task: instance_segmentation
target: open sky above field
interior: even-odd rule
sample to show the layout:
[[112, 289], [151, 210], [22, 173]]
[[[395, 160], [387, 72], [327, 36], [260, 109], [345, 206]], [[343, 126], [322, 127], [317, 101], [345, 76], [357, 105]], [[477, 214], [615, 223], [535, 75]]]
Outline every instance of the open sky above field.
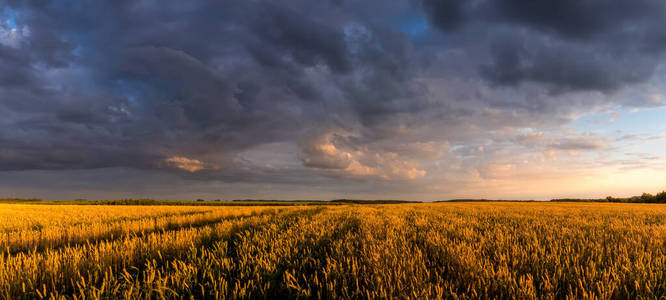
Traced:
[[626, 196], [666, 189], [666, 64], [666, 2], [659, 0], [615, 1], [480, 0], [328, 1], [287, 0], [275, 1], [28, 1], [0, 0], [0, 197], [42, 197], [46, 199], [144, 197], [171, 199], [281, 198], [286, 199], [379, 198], [426, 200], [465, 198], [546, 199], [562, 197]]

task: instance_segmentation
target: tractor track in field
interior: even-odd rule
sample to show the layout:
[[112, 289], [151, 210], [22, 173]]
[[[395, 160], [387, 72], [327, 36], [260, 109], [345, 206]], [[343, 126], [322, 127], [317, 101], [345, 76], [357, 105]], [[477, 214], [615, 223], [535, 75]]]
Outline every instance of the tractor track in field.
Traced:
[[[4, 255], [13, 255], [21, 253], [27, 254], [32, 253], [41, 253], [50, 250], [57, 250], [61, 248], [79, 246], [88, 244], [92, 245], [103, 242], [109, 242], [122, 239], [135, 237], [140, 238], [155, 233], [164, 233], [196, 228], [210, 227], [225, 221], [238, 220], [260, 216], [269, 215], [277, 215], [286, 208], [268, 209], [264, 211], [254, 212], [247, 215], [235, 215], [206, 218], [182, 224], [169, 222], [161, 226], [149, 229], [131, 232], [125, 232], [121, 229], [112, 230], [96, 236], [71, 240], [54, 240], [45, 242], [41, 239], [42, 242], [36, 245], [32, 245], [19, 247], [13, 247], [5, 245]], [[152, 217], [148, 219], [158, 220]]]

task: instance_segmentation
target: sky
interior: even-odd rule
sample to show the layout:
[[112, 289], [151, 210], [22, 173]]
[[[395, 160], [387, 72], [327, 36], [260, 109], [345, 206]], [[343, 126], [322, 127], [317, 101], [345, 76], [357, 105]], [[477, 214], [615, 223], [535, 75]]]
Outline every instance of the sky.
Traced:
[[492, 0], [352, 0], [94, 1], [0, 1], [0, 197], [38, 197], [46, 199], [107, 199], [149, 197], [159, 199], [399, 199], [427, 201], [460, 198], [516, 199], [623, 196], [666, 190], [666, 64], [666, 2], [659, 0]]

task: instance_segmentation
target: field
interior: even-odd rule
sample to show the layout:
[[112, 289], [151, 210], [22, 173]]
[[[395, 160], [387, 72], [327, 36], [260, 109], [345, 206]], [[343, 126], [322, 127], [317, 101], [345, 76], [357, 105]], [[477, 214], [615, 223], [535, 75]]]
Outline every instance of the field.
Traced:
[[0, 299], [38, 298], [118, 298], [133, 299], [178, 298], [191, 299], [287, 297], [318, 298], [524, 298], [657, 298], [666, 294], [666, 207], [656, 204], [591, 203], [543, 203], [458, 202], [454, 203], [418, 204], [316, 206], [111, 206], [0, 204], [0, 250]]

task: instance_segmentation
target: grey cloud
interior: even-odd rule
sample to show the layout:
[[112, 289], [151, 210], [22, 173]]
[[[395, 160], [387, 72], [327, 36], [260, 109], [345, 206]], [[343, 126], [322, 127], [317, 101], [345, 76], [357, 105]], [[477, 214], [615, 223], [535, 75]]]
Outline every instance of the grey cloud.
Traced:
[[[343, 123], [356, 118], [355, 114], [370, 115], [379, 128], [384, 117], [403, 112], [405, 105], [394, 99], [412, 94], [393, 95], [389, 92], [372, 96], [388, 88], [397, 93], [410, 76], [405, 74], [409, 64], [404, 48], [407, 41], [393, 38], [395, 34], [380, 28], [368, 28], [369, 40], [355, 41], [356, 50], [348, 49], [342, 24], [324, 11], [315, 18], [293, 8], [261, 2], [234, 2], [222, 7], [211, 1], [179, 5], [167, 4], [156, 7], [143, 3], [120, 2], [113, 5], [94, 5], [79, 2], [74, 10], [67, 2], [50, 5], [12, 3], [11, 7], [19, 13], [18, 24], [30, 28], [29, 42], [19, 49], [2, 48], [2, 61], [15, 75], [2, 82], [3, 97], [12, 99], [1, 104], [15, 113], [22, 109], [27, 114], [3, 129], [3, 145], [2, 169], [69, 169], [114, 167], [158, 168], [161, 160], [174, 156], [211, 159], [212, 163], [229, 165], [231, 169], [220, 172], [233, 173], [233, 157], [240, 152], [260, 144], [278, 141], [293, 141], [309, 125], [327, 124], [329, 109], [340, 111], [337, 118]], [[52, 71], [68, 74], [68, 81], [55, 82], [39, 73]], [[313, 84], [313, 71], [330, 87], [325, 90]], [[180, 12], [194, 17], [185, 19], [176, 18]]]
[[523, 40], [504, 40], [492, 49], [493, 62], [489, 65], [482, 67], [481, 74], [495, 84], [513, 86], [526, 81], [531, 81], [546, 84], [556, 93], [574, 90], [589, 90], [608, 91], [620, 88], [624, 85], [646, 81], [652, 74], [655, 67], [654, 57], [643, 57], [638, 53], [614, 53], [616, 50], [603, 47], [585, 46], [562, 42], [534, 42], [540, 39]]
[[579, 150], [587, 151], [592, 150], [600, 150], [608, 147], [606, 142], [602, 140], [594, 138], [590, 139], [582, 138], [566, 138], [549, 145], [548, 147], [553, 149], [564, 150], [578, 151]]
[[[479, 142], [505, 127], [553, 127], [568, 122], [572, 113], [616, 101], [590, 91], [609, 93], [650, 79], [660, 61], [660, 44], [650, 42], [662, 32], [651, 25], [662, 19], [649, 8], [659, 3], [645, 2], [633, 8], [613, 8], [603, 3], [541, 3], [550, 9], [533, 8], [534, 16], [521, 9], [522, 1], [405, 1], [319, 2], [292, 0], [277, 2], [264, 1], [110, 2], [65, 1], [51, 3], [10, 1], [7, 5], [17, 13], [16, 24], [30, 32], [11, 46], [0, 43], [0, 110], [4, 115], [0, 129], [0, 170], [73, 170], [125, 168], [167, 173], [198, 181], [306, 183], [321, 184], [350, 179], [342, 171], [373, 178], [387, 177], [420, 178], [428, 175], [419, 162], [446, 158], [449, 145], [463, 145], [451, 154], [480, 158]], [[276, 142], [295, 145], [296, 166], [270, 167], [241, 160], [243, 152]], [[560, 141], [549, 146], [565, 150], [601, 148], [582, 141]], [[200, 161], [202, 168], [187, 170], [164, 161], [174, 157]], [[635, 27], [636, 35], [624, 31]], [[620, 24], [608, 22], [617, 17]]]
[[650, 0], [642, 1], [581, 1], [571, 0], [555, 1], [503, 0], [498, 1], [490, 1], [490, 6], [494, 8], [497, 14], [503, 21], [522, 24], [543, 30], [555, 32], [569, 38], [584, 39], [613, 30], [620, 30], [627, 22], [638, 21], [645, 18], [658, 18], [662, 17], [663, 2]]
[[440, 29], [446, 31], [451, 31], [456, 29], [464, 23], [463, 9], [466, 1], [456, 0], [424, 0], [423, 5], [432, 23]]
[[36, 79], [33, 73], [33, 69], [30, 65], [29, 57], [20, 53], [18, 50], [6, 45], [0, 44], [0, 86], [4, 89], [19, 88], [32, 85]]
[[[251, 31], [259, 41], [252, 41], [250, 50], [260, 62], [272, 66], [280, 66], [280, 61], [284, 59], [280, 54], [287, 53], [295, 61], [304, 65], [313, 66], [319, 63], [323, 63], [336, 72], [349, 72], [351, 67], [347, 57], [347, 52], [343, 33], [332, 24], [324, 24], [313, 21], [304, 14], [286, 9], [277, 5], [264, 5], [256, 13], [254, 22], [249, 26]], [[268, 44], [272, 48], [265, 49]]]
[[[624, 86], [648, 80], [659, 63], [664, 49], [662, 24], [665, 17], [663, 2], [650, 0], [629, 2], [623, 1], [540, 1], [503, 0], [499, 1], [467, 1], [461, 4], [456, 1], [437, 1], [437, 6], [426, 0], [423, 6], [433, 25], [448, 35], [452, 29], [459, 28], [457, 34], [480, 35], [476, 47], [489, 47], [490, 63], [481, 63], [480, 74], [492, 84], [515, 87], [524, 82], [534, 82], [546, 85], [554, 93], [574, 91], [595, 91], [612, 92]], [[455, 22], [456, 26], [438, 23], [437, 14], [447, 15], [452, 11], [466, 11], [465, 17]], [[488, 39], [484, 44], [483, 38]]]
[[609, 148], [609, 142], [618, 140], [608, 137], [602, 137], [590, 134], [571, 134], [567, 136], [554, 136], [554, 135], [542, 132], [537, 132], [533, 133], [521, 134], [511, 138], [510, 141], [520, 145], [531, 148], [543, 148], [547, 150], [585, 151], [602, 150]]

